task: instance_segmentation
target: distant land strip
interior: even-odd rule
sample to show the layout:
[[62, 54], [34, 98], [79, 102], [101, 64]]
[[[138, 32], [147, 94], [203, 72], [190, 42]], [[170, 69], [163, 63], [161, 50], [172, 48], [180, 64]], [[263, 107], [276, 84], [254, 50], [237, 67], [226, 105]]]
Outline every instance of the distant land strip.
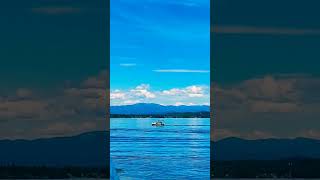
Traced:
[[193, 112], [175, 113], [157, 114], [112, 114], [111, 113], [110, 118], [210, 118], [210, 112], [204, 111], [202, 112]]
[[84, 167], [74, 167], [76, 166], [70, 167], [64, 167], [42, 166], [26, 166], [6, 165], [8, 166], [1, 165], [0, 168], [0, 179], [62, 179], [85, 178], [91, 178], [96, 179], [105, 178], [109, 178], [110, 174], [109, 171], [109, 167], [102, 168]]
[[320, 178], [320, 165], [320, 159], [311, 159], [309, 158], [303, 159], [287, 158], [289, 159], [277, 160], [245, 160], [225, 161], [221, 161], [211, 160], [211, 174], [211, 178], [224, 178], [228, 179], [232, 178], [236, 179], [241, 178], [268, 178], [272, 179], [279, 178], [288, 179], [295, 178], [312, 179], [316, 179]]

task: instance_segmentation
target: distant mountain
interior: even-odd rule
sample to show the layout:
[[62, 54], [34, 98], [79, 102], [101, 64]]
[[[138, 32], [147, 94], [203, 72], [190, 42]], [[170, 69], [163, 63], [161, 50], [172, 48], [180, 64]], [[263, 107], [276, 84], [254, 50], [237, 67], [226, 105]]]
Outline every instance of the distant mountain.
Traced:
[[161, 114], [176, 113], [195, 112], [209, 112], [211, 107], [203, 105], [199, 106], [186, 106], [184, 105], [180, 106], [176, 106], [170, 105], [172, 106], [165, 106], [157, 104], [149, 103], [139, 103], [137, 104], [130, 105], [116, 106], [111, 106], [110, 109], [111, 114], [130, 114], [134, 115], [139, 114], [151, 114], [149, 115], [156, 114]]
[[279, 160], [292, 158], [296, 159], [315, 158], [320, 158], [320, 140], [310, 139], [305, 138], [285, 139], [272, 139], [252, 140], [248, 140], [237, 138], [227, 138], [216, 142], [212, 142], [211, 147], [211, 156], [215, 160]]
[[108, 136], [107, 132], [92, 132], [70, 137], [65, 137], [49, 138], [33, 140], [0, 140], [0, 166], [12, 164], [24, 166], [26, 165], [35, 166], [39, 165], [52, 166], [75, 166], [98, 167], [106, 167], [109, 165], [107, 157], [109, 152], [108, 143]]
[[[105, 167], [109, 165], [108, 155], [109, 153], [108, 140], [107, 142], [108, 136], [107, 132], [91, 132], [75, 136], [39, 139], [33, 140], [0, 140], [0, 166], [12, 164], [19, 165], [27, 165], [34, 166], [38, 165], [55, 166], [76, 166], [99, 167]], [[211, 157], [215, 160], [272, 160], [297, 159], [320, 158], [320, 140], [303, 138], [287, 139], [271, 139], [249, 140], [231, 137], [214, 142], [211, 145]]]

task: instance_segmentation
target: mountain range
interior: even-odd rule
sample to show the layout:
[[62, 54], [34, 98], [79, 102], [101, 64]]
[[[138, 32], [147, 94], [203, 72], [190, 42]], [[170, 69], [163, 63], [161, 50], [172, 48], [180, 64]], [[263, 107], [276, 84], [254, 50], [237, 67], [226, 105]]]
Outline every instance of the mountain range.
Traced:
[[29, 140], [0, 140], [0, 166], [9, 165], [11, 164], [25, 166], [58, 166], [56, 167], [69, 166], [94, 167], [107, 167], [108, 163], [109, 146], [108, 145], [108, 133], [102, 131], [100, 132], [91, 132], [69, 137], [60, 137]]
[[[108, 155], [109, 151], [108, 140], [108, 132], [91, 132], [69, 137], [64, 137], [50, 138], [31, 140], [0, 140], [0, 165], [6, 165], [10, 164], [23, 165], [75, 166], [98, 167], [105, 167], [109, 164]], [[211, 156], [215, 160], [280, 160], [293, 158], [298, 159], [302, 159], [315, 158], [320, 159], [320, 140], [304, 138], [286, 139], [270, 139], [248, 140], [232, 137], [213, 142], [211, 142]]]
[[136, 104], [130, 105], [114, 106], [110, 106], [110, 113], [113, 114], [135, 115], [140, 114], [151, 114], [149, 115], [158, 114], [179, 113], [183, 113], [190, 112], [194, 113], [195, 112], [208, 112], [210, 111], [210, 107], [205, 105], [199, 105], [185, 106], [187, 105], [175, 106], [171, 105], [167, 106], [151, 103], [140, 103]]
[[211, 145], [212, 150], [211, 155], [214, 160], [272, 160], [297, 159], [304, 159], [313, 158], [320, 159], [320, 140], [304, 138], [286, 139], [268, 139], [248, 140], [232, 137], [223, 139], [216, 142], [212, 142]]

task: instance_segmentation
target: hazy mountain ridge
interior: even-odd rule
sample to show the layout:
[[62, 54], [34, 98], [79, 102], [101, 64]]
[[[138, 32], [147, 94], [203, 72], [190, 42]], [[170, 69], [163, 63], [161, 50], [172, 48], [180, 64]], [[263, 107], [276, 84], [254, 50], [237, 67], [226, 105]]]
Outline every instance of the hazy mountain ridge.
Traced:
[[145, 114], [151, 114], [149, 115], [156, 114], [161, 114], [176, 113], [197, 112], [208, 112], [210, 111], [210, 107], [205, 105], [199, 105], [185, 106], [187, 105], [175, 106], [171, 105], [167, 106], [151, 103], [139, 103], [137, 104], [129, 105], [115, 106], [111, 106], [110, 109], [110, 113], [113, 114], [123, 114], [127, 115], [132, 114], [130, 115]]
[[77, 166], [100, 167], [105, 167], [108, 165], [107, 161], [109, 150], [107, 145], [108, 133], [100, 131], [102, 132], [91, 132], [69, 137], [64, 137], [46, 138], [31, 140], [0, 140], [0, 165], [9, 165], [11, 164], [18, 165], [39, 166], [37, 165], [54, 166]]
[[268, 139], [248, 140], [237, 138], [232, 137], [224, 139], [215, 142], [211, 142], [211, 155], [214, 160], [269, 160], [296, 159], [304, 159], [313, 158], [320, 159], [320, 140], [314, 139], [303, 138], [287, 139]]
[[[0, 140], [0, 165], [16, 164], [17, 165], [29, 165], [66, 166], [70, 165], [75, 166], [105, 166], [108, 161], [107, 159], [109, 151], [107, 142], [108, 136], [107, 132], [92, 132], [81, 134], [76, 136], [66, 137], [47, 138], [31, 140]], [[320, 140], [304, 138], [286, 139], [270, 139], [248, 140], [232, 137], [213, 142], [211, 142], [211, 157], [215, 160], [269, 160], [298, 159], [306, 159], [311, 158], [320, 159]]]

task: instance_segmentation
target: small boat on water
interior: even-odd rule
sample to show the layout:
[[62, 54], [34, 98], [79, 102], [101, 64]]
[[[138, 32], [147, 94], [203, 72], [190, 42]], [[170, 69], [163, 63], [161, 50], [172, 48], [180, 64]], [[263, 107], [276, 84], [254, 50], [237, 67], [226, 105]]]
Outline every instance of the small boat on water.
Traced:
[[152, 125], [153, 126], [164, 126], [165, 125], [163, 121], [159, 120], [157, 122], [153, 122]]

